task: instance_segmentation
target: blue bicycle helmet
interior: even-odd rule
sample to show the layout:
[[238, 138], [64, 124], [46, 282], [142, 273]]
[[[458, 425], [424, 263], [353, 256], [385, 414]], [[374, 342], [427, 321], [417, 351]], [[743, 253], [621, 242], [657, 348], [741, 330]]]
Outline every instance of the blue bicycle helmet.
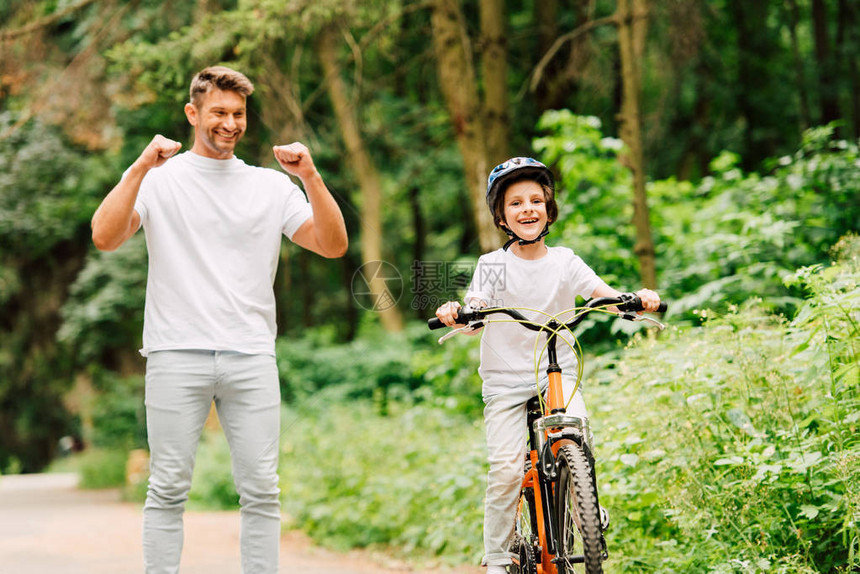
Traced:
[[514, 157], [495, 167], [490, 173], [488, 179], [486, 200], [491, 213], [495, 218], [495, 206], [498, 198], [499, 192], [505, 188], [504, 184], [514, 179], [530, 176], [536, 181], [549, 187], [554, 190], [554, 178], [551, 171], [542, 163], [532, 158], [526, 157]]
[[[528, 178], [548, 187], [554, 192], [554, 178], [551, 171], [542, 163], [532, 158], [526, 157], [514, 157], [495, 167], [490, 173], [488, 179], [486, 201], [492, 216], [496, 221], [496, 212], [495, 208], [500, 194], [506, 189], [506, 184], [514, 180]], [[535, 239], [525, 240], [519, 237], [505, 225], [501, 226], [510, 239], [503, 247], [505, 251], [516, 241], [520, 246], [538, 242], [549, 233], [549, 222], [546, 227]]]

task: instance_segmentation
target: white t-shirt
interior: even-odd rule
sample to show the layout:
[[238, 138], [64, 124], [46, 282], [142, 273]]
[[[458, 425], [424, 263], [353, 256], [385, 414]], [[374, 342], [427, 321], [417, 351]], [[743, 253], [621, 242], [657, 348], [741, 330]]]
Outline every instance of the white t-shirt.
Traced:
[[313, 213], [301, 190], [285, 174], [275, 170], [251, 166], [236, 158], [218, 160], [204, 157], [189, 151], [173, 157], [160, 167], [149, 171], [142, 182], [135, 206], [145, 232], [149, 258], [144, 321], [142, 356], [154, 351], [186, 349], [225, 350], [257, 354], [274, 354], [276, 327], [273, 285], [283, 234], [290, 238]]
[[[606, 284], [571, 249], [564, 247], [548, 247], [547, 255], [537, 260], [524, 260], [511, 251], [497, 250], [480, 257], [471, 283], [464, 300], [469, 303], [475, 300], [483, 301], [489, 306], [521, 307], [556, 314], [575, 307], [577, 295], [589, 299], [597, 287]], [[538, 334], [514, 322], [486, 323], [481, 342], [481, 360], [479, 372], [483, 382], [484, 398], [535, 385], [535, 342]], [[576, 360], [569, 346], [559, 338], [556, 345], [559, 364], [565, 375], [575, 377]], [[538, 323], [546, 323], [550, 317], [520, 309], [522, 314]], [[539, 370], [541, 378], [545, 379], [548, 360], [544, 352]], [[546, 334], [540, 334], [539, 354], [546, 340]], [[498, 314], [492, 318], [503, 322], [508, 317]], [[560, 318], [568, 322], [574, 315], [567, 315]], [[574, 342], [568, 333], [567, 340]]]

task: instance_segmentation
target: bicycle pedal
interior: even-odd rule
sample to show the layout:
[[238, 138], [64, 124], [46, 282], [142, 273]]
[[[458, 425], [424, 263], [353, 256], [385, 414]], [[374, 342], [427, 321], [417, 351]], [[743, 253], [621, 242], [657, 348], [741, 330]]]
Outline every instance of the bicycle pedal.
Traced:
[[605, 532], [609, 528], [610, 522], [610, 516], [608, 510], [600, 505], [600, 519], [601, 531]]

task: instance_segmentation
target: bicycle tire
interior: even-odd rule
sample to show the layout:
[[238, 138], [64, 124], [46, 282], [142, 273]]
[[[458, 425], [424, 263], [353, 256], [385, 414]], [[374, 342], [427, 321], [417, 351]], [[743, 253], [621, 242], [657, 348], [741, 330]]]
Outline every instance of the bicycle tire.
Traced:
[[556, 505], [558, 517], [559, 549], [557, 556], [559, 574], [602, 574], [603, 548], [599, 507], [594, 484], [592, 467], [581, 448], [576, 445], [566, 445], [560, 449], [557, 460], [559, 476], [556, 486]]

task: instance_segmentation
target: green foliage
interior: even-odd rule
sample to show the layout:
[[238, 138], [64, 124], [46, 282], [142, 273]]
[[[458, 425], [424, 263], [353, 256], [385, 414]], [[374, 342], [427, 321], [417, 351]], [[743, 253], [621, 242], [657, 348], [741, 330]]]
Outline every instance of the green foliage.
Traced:
[[216, 430], [205, 430], [198, 448], [191, 488], [189, 495], [189, 505], [193, 508], [212, 510], [234, 510], [239, 508], [239, 499], [233, 479], [229, 447], [222, 429]]
[[738, 156], [724, 154], [712, 162], [713, 176], [704, 179], [698, 188], [685, 190], [669, 182], [657, 182], [651, 188], [655, 203], [655, 227], [659, 232], [658, 246], [659, 260], [674, 263], [663, 275], [665, 283], [679, 295], [674, 306], [680, 311], [707, 305], [739, 303], [752, 294], [762, 297], [765, 303], [776, 309], [786, 310], [798, 292], [785, 289], [781, 281], [797, 268], [823, 260], [829, 247], [844, 233], [854, 230], [860, 217], [860, 178], [856, 169], [858, 150], [856, 143], [830, 141], [831, 129], [808, 131], [803, 146], [792, 156], [786, 156], [775, 161], [772, 175], [743, 174], [737, 167]]
[[[856, 230], [860, 215], [860, 172], [855, 168], [860, 155], [856, 142], [833, 141], [833, 127], [809, 130], [796, 153], [769, 162], [773, 171], [768, 175], [742, 172], [737, 155], [726, 151], [711, 162], [712, 174], [696, 185], [672, 179], [650, 182], [648, 190], [662, 292], [672, 303], [671, 313], [678, 315], [703, 306], [725, 310], [729, 304], [739, 304], [753, 294], [774, 310], [790, 312], [797, 303], [798, 290], [786, 288], [782, 280], [799, 267], [825, 260], [828, 248], [843, 234]], [[539, 124], [548, 134], [534, 141], [535, 148], [559, 173], [561, 211], [551, 241], [570, 246], [611, 284], [630, 290], [640, 285], [633, 247], [630, 177], [617, 158], [621, 142], [602, 136], [597, 118], [581, 117], [562, 111], [546, 113]]]
[[79, 365], [87, 365], [97, 361], [103, 365], [110, 366], [112, 355], [140, 348], [147, 269], [147, 253], [143, 233], [139, 233], [115, 252], [93, 252], [70, 288], [68, 300], [62, 309], [63, 323], [57, 334], [58, 339], [74, 347], [76, 359]]
[[598, 467], [603, 503], [615, 511], [609, 546], [622, 549], [618, 571], [707, 572], [846, 572], [858, 566], [856, 553], [860, 540], [857, 518], [860, 502], [855, 478], [860, 470], [860, 445], [857, 428], [860, 387], [857, 370], [860, 267], [855, 254], [837, 267], [800, 270], [796, 277], [813, 292], [792, 323], [767, 314], [756, 301], [723, 316], [708, 313], [705, 327], [641, 342], [625, 352], [612, 371], [603, 371], [603, 386], [591, 389], [590, 404], [597, 407]]
[[0, 139], [0, 257], [0, 471], [16, 466], [25, 471], [36, 471], [50, 461], [60, 437], [73, 431], [74, 422], [62, 403], [62, 396], [71, 385], [74, 375], [69, 349], [56, 343], [54, 336], [60, 321], [59, 310], [66, 297], [67, 287], [82, 265], [87, 251], [89, 220], [111, 171], [106, 156], [91, 155], [69, 143], [58, 130], [37, 120], [24, 122], [8, 112], [0, 112], [0, 131], [9, 135]]
[[146, 444], [146, 427], [144, 401], [144, 380], [142, 376], [120, 377], [109, 370], [97, 375], [95, 383], [97, 387], [103, 389], [92, 405], [93, 433], [89, 438], [93, 447], [116, 449], [124, 452], [136, 448], [144, 448]]
[[75, 463], [80, 477], [80, 487], [87, 489], [117, 488], [125, 485], [127, 451], [123, 449], [109, 448], [107, 449], [92, 449], [81, 455]]
[[324, 331], [309, 332], [303, 339], [283, 338], [277, 341], [277, 358], [281, 382], [282, 398], [287, 401], [307, 399], [323, 388], [342, 394], [342, 399], [371, 398], [376, 393], [385, 393], [398, 389], [408, 391], [418, 385], [420, 381], [414, 377], [410, 365], [410, 356], [404, 350], [409, 348], [407, 335], [378, 332], [342, 345], [336, 345]]
[[[412, 363], [414, 372], [422, 377], [423, 381], [419, 395], [438, 406], [454, 412], [462, 413], [477, 420], [481, 418], [484, 404], [481, 400], [481, 380], [477, 371], [480, 360], [479, 337], [459, 336], [447, 341], [440, 347], [434, 340], [428, 346], [415, 348], [412, 353]], [[434, 337], [438, 337], [443, 331], [436, 331]]]
[[619, 162], [618, 155], [624, 146], [620, 140], [603, 136], [600, 121], [595, 117], [577, 116], [566, 110], [546, 112], [537, 126], [547, 134], [535, 140], [534, 148], [559, 176], [556, 186], [558, 190], [559, 216], [547, 241], [553, 244], [569, 246], [611, 285], [625, 285], [632, 288], [640, 284], [637, 267], [633, 258], [634, 230], [628, 223], [632, 217], [632, 178], [629, 171]]
[[424, 406], [399, 403], [388, 417], [378, 416], [370, 403], [360, 401], [288, 412], [285, 423], [281, 467], [283, 507], [295, 526], [300, 527], [320, 543], [341, 548], [374, 546], [393, 547], [412, 556], [423, 554], [435, 555], [452, 563], [474, 562], [480, 558], [483, 548], [481, 533], [482, 500], [486, 468], [481, 426], [475, 419], [466, 419]]
[[420, 400], [455, 412], [480, 414], [480, 380], [477, 374], [478, 340], [466, 337], [439, 347], [435, 341], [436, 335], [428, 332], [426, 324], [413, 322], [403, 333], [387, 333], [374, 328], [348, 344], [335, 344], [327, 330], [308, 331], [302, 339], [286, 337], [277, 340], [277, 358], [281, 383], [282, 398], [287, 402], [314, 403], [320, 391], [325, 391], [325, 396], [340, 401], [372, 398], [383, 415], [391, 402], [401, 400]]
[[[59, 243], [79, 237], [82, 225], [88, 222], [98, 204], [106, 182], [114, 175], [109, 167], [106, 157], [87, 154], [69, 144], [56, 129], [37, 120], [30, 121], [13, 130], [17, 117], [9, 112], [0, 112], [0, 133], [11, 132], [9, 136], [0, 139], [0, 163], [4, 168], [0, 173], [0, 243], [4, 259], [14, 255], [32, 260], [44, 256]], [[9, 296], [0, 292], [0, 304]]]

